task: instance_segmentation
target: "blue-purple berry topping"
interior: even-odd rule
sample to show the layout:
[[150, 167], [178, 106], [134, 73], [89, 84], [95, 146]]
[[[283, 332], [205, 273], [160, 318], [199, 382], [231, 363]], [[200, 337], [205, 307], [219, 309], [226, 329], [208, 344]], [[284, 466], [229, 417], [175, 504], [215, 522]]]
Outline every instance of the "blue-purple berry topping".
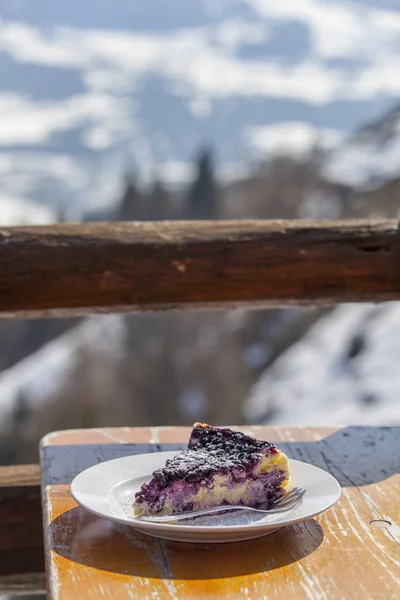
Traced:
[[[219, 428], [206, 425], [195, 424], [189, 442], [188, 449], [179, 453], [167, 461], [164, 467], [153, 472], [153, 477], [150, 483], [144, 484], [135, 497], [137, 503], [147, 502], [151, 504], [158, 501], [161, 491], [173, 483], [180, 481], [185, 482], [188, 493], [193, 494], [202, 486], [206, 486], [215, 474], [225, 474], [230, 472], [232, 476], [232, 482], [239, 481], [244, 477], [252, 477], [253, 468], [260, 460], [262, 455], [269, 455], [279, 453], [278, 449], [271, 443], [259, 440], [228, 428]], [[281, 481], [281, 473], [277, 478]]]

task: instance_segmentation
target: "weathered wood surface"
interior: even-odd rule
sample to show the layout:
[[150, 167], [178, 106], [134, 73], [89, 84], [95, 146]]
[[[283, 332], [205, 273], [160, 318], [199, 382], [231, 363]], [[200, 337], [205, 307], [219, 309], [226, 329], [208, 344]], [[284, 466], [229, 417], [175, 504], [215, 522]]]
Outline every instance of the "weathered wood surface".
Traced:
[[13, 575], [0, 576], [0, 598], [4, 595], [19, 596], [34, 595], [42, 593], [42, 594], [46, 593], [46, 580], [44, 571], [36, 573], [29, 573]]
[[0, 315], [9, 317], [60, 316], [100, 312], [123, 312], [181, 307], [262, 306], [301, 304], [328, 304], [352, 301], [386, 301], [400, 298], [400, 236], [397, 220], [376, 221], [311, 222], [298, 221], [176, 222], [100, 224], [66, 224], [49, 227], [0, 228]]
[[98, 518], [77, 506], [69, 493], [69, 482], [82, 468], [117, 455], [119, 447], [122, 454], [178, 448], [187, 443], [189, 430], [185, 428], [115, 429], [53, 433], [45, 439], [41, 451], [46, 532], [46, 554], [49, 600], [86, 600], [90, 598], [150, 600], [207, 598], [240, 599], [330, 600], [382, 598], [395, 600], [400, 597], [400, 428], [317, 428], [253, 427], [248, 429], [258, 436], [273, 440], [292, 457], [321, 466], [337, 477], [343, 487], [342, 497], [335, 507], [319, 517], [298, 525], [285, 528], [270, 536], [249, 542], [216, 545], [186, 544], [160, 541]]
[[22, 466], [0, 467], [0, 594], [30, 592], [39, 591], [45, 589], [44, 574], [44, 558], [42, 516], [40, 485], [40, 470], [38, 465], [26, 465]]

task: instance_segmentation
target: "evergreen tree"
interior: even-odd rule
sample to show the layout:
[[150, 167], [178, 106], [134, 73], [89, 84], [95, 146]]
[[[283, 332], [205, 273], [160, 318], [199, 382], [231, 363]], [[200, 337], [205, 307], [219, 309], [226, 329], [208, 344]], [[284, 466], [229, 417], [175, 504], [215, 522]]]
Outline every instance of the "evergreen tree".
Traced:
[[56, 213], [57, 224], [58, 223], [65, 223], [67, 222], [67, 218], [66, 211], [64, 208], [59, 208]]
[[148, 195], [146, 203], [146, 219], [153, 221], [168, 219], [168, 214], [169, 194], [160, 180], [156, 179]]
[[194, 181], [190, 189], [186, 206], [187, 218], [192, 219], [211, 219], [216, 217], [216, 185], [215, 181], [212, 154], [209, 149], [204, 149], [199, 154], [197, 161], [197, 173]]
[[130, 221], [141, 220], [141, 195], [135, 183], [134, 178], [130, 175], [126, 180], [124, 193], [117, 211], [116, 218], [117, 221]]

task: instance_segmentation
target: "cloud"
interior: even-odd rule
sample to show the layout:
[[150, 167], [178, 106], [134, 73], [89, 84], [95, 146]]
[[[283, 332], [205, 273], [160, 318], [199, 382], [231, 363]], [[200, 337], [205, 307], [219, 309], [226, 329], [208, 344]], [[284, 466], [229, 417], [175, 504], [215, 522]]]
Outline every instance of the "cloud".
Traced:
[[126, 32], [60, 29], [56, 28], [50, 38], [32, 27], [18, 23], [4, 23], [3, 47], [16, 61], [64, 67], [78, 68], [85, 73], [85, 82], [99, 88], [99, 78], [94, 75], [100, 68], [104, 87], [112, 87], [117, 79], [117, 88], [129, 77], [155, 73], [186, 86], [187, 91], [193, 94], [213, 98], [222, 98], [232, 96], [266, 96], [300, 98], [314, 102], [326, 102], [333, 93], [338, 84], [334, 74], [308, 61], [298, 66], [286, 67], [270, 61], [245, 61], [236, 57], [234, 51], [239, 41], [248, 41], [251, 33], [257, 31], [257, 41], [262, 40], [260, 28], [236, 21], [223, 24], [220, 28], [202, 28], [178, 31], [168, 34], [130, 34]]
[[236, 51], [242, 44], [261, 44], [267, 40], [269, 36], [269, 29], [268, 25], [265, 21], [247, 22], [242, 19], [237, 18], [233, 18], [220, 23], [215, 28], [215, 40], [217, 44], [229, 51]]
[[111, 66], [122, 69], [127, 72], [131, 71], [140, 72], [153, 68], [162, 57], [163, 39], [169, 40], [169, 35], [132, 34], [115, 30], [84, 30], [61, 27], [53, 27], [50, 35], [33, 26], [18, 22], [9, 22], [2, 23], [2, 42], [3, 50], [9, 53], [17, 62], [55, 66], [61, 68], [75, 68], [83, 71], [89, 68]]
[[398, 12], [345, 2], [329, 2], [318, 0], [244, 0], [249, 4], [265, 19], [284, 21], [295, 20], [301, 22], [309, 28], [311, 37], [313, 53], [319, 59], [335, 58], [350, 58], [373, 59], [377, 56], [392, 55], [400, 48], [400, 16]]
[[[85, 175], [85, 171], [80, 165], [79, 161], [67, 155], [61, 155], [30, 153], [20, 152], [16, 153], [12, 152], [2, 152], [0, 155], [0, 175], [2, 184], [7, 176], [12, 170], [16, 175], [16, 179], [23, 185], [21, 177], [25, 172], [33, 175], [45, 172], [52, 173], [57, 177], [63, 178], [78, 189], [87, 183], [87, 178]], [[21, 186], [20, 191], [24, 191]]]
[[[107, 83], [107, 77], [111, 77], [114, 82], [116, 78], [140, 77], [146, 74], [158, 74], [185, 87], [187, 96], [215, 99], [236, 96], [247, 97], [261, 96], [300, 99], [318, 104], [327, 102], [334, 97], [339, 95], [344, 83], [341, 73], [317, 64], [311, 59], [298, 65], [288, 66], [272, 60], [254, 61], [238, 59], [232, 48], [232, 40], [236, 35], [235, 48], [237, 43], [238, 22], [233, 30], [221, 25], [220, 31], [213, 28], [202, 28], [178, 31], [168, 34], [134, 34], [112, 31], [76, 31], [68, 29], [56, 29], [52, 38], [42, 36], [30, 26], [10, 23], [4, 24], [3, 46], [17, 61], [80, 68], [85, 74], [86, 83], [98, 87], [98, 80], [92, 73], [102, 69], [104, 85], [110, 89], [113, 83]], [[241, 39], [247, 39], [243, 32]]]
[[3, 21], [1, 33], [2, 45], [2, 49], [10, 54], [16, 62], [71, 68], [82, 68], [87, 57], [79, 55], [78, 49], [72, 45], [71, 40], [65, 39], [60, 30], [56, 28], [51, 36], [46, 36], [37, 28], [18, 22], [11, 22]]
[[[342, 99], [348, 100], [372, 98], [382, 94], [396, 94], [400, 92], [399, 64], [400, 15], [382, 10], [335, 4], [327, 4], [313, 0], [290, 0], [280, 1], [247, 0], [265, 20], [256, 22], [243, 19], [235, 19], [216, 25], [158, 33], [133, 33], [108, 30], [78, 30], [54, 27], [50, 36], [31, 26], [13, 22], [4, 22], [2, 34], [3, 47], [16, 61], [80, 69], [89, 92], [105, 90], [119, 94], [132, 90], [144, 75], [157, 75], [165, 78], [195, 101], [199, 98], [211, 100], [232, 97], [270, 97], [295, 99], [317, 104], [323, 104]], [[303, 61], [291, 65], [271, 57], [255, 60], [239, 58], [237, 51], [243, 43], [262, 43], [268, 40], [269, 28], [274, 22], [293, 19], [302, 21], [310, 29], [312, 40], [310, 54]], [[359, 58], [361, 63], [350, 71], [342, 66], [333, 67], [328, 61], [333, 58]]]
[[[123, 100], [112, 96], [113, 95], [90, 93], [72, 97], [61, 101], [33, 101], [10, 92], [0, 93], [0, 144], [4, 146], [11, 146], [20, 144], [36, 146], [41, 145], [48, 141], [51, 135], [59, 131], [65, 131], [80, 125], [98, 125], [97, 129], [92, 132], [92, 140], [88, 139], [88, 144], [93, 148], [105, 148], [113, 143], [113, 134], [126, 130], [126, 123], [118, 123], [125, 113]], [[101, 134], [95, 135], [101, 125]]]

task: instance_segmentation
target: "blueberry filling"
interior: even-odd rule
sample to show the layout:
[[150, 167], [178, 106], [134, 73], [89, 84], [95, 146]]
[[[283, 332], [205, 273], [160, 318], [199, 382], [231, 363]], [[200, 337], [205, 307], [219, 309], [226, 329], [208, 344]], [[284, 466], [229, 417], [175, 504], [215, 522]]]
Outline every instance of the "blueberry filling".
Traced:
[[[260, 473], [259, 464], [262, 459], [281, 453], [275, 446], [268, 442], [255, 439], [242, 433], [225, 428], [219, 428], [196, 424], [193, 429], [187, 449], [167, 461], [165, 467], [154, 471], [151, 483], [145, 483], [135, 496], [136, 512], [147, 509], [147, 512], [155, 513], [163, 511], [176, 512], [197, 508], [196, 499], [202, 489], [201, 506], [215, 505], [217, 499], [222, 503], [244, 504], [243, 500], [236, 495], [236, 502], [229, 501], [229, 497], [239, 489], [246, 491], [246, 506], [267, 507], [283, 493], [281, 485], [287, 481], [288, 472], [277, 468], [268, 469], [268, 472]], [[213, 490], [219, 494], [213, 496]]]

